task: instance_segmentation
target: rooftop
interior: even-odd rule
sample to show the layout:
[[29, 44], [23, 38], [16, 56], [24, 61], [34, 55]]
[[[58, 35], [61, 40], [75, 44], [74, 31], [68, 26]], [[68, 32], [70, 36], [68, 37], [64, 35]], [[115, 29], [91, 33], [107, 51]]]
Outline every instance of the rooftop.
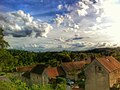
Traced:
[[84, 65], [87, 63], [84, 61], [74, 61], [76, 62], [71, 62], [63, 63], [62, 66], [64, 69], [64, 70], [68, 72], [74, 70], [72, 69], [79, 70], [84, 67]]
[[47, 69], [48, 66], [44, 64], [39, 64], [37, 65], [33, 68], [32, 69], [30, 72], [38, 74], [42, 74], [46, 67]]
[[120, 62], [115, 59], [115, 58], [111, 56], [106, 56], [108, 57], [97, 58], [96, 60], [100, 63], [110, 72], [111, 72], [120, 68]]
[[22, 72], [31, 71], [34, 66], [35, 68], [35, 65], [31, 65], [33, 66], [24, 66], [16, 67], [16, 71], [18, 72]]
[[52, 68], [50, 67], [49, 67], [45, 69], [46, 72], [50, 79], [51, 78], [57, 78], [55, 77], [59, 76], [59, 74], [57, 68], [57, 67]]

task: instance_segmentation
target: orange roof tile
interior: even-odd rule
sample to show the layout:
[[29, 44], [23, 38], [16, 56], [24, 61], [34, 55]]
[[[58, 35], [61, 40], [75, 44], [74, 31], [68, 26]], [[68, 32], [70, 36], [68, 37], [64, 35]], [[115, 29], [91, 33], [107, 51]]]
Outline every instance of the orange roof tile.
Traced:
[[33, 66], [26, 66], [16, 67], [16, 71], [18, 72], [22, 72], [31, 71], [32, 69], [35, 65], [31, 65]]
[[114, 57], [110, 56], [107, 57], [97, 58], [97, 61], [101, 63], [109, 72], [111, 72], [115, 70], [120, 68], [120, 62], [115, 59]]
[[74, 61], [76, 62], [71, 62], [63, 63], [62, 66], [64, 70], [68, 72], [74, 70], [72, 69], [78, 70], [82, 68], [83, 68], [83, 66], [87, 63], [84, 61]]
[[52, 68], [53, 67], [49, 67], [45, 69], [46, 72], [50, 79], [51, 78], [57, 78], [55, 77], [60, 75], [59, 74], [57, 68], [58, 67]]

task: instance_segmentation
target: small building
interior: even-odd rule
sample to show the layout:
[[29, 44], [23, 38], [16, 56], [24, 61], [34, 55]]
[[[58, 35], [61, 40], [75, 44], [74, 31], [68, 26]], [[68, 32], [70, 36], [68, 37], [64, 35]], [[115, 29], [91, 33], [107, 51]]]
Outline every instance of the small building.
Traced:
[[[85, 90], [112, 90], [112, 88], [114, 85], [119, 83], [120, 77], [120, 65], [119, 61], [117, 61], [114, 57], [110, 56], [106, 56], [108, 57], [97, 58], [91, 62], [92, 63], [88, 65], [85, 69], [86, 82], [85, 85]], [[116, 90], [118, 89], [113, 89]]]
[[14, 76], [19, 79], [27, 83], [30, 83], [30, 76], [29, 72], [37, 65], [33, 65], [29, 66], [22, 66], [16, 67], [16, 72], [14, 72]]
[[47, 66], [43, 64], [39, 64], [35, 66], [30, 72], [30, 78], [32, 82], [32, 83], [36, 84], [41, 83], [45, 84], [43, 83], [48, 83], [48, 79], [46, 74], [42, 72], [44, 72], [44, 70], [49, 66]]
[[31, 69], [33, 70], [25, 72], [22, 76], [22, 80], [26, 82], [26, 83], [30, 85], [30, 84], [34, 83], [35, 84], [39, 84], [39, 83], [43, 84], [52, 83], [52, 81], [56, 79], [56, 77], [61, 76], [61, 77], [65, 76], [65, 73], [61, 67], [53, 67], [47, 66], [43, 64], [39, 64], [37, 65], [33, 68]]
[[72, 80], [77, 80], [78, 79], [78, 75], [84, 67], [86, 63], [85, 61], [76, 61], [74, 62], [67, 62], [62, 64], [61, 66], [63, 69], [66, 75], [66, 78], [68, 78]]

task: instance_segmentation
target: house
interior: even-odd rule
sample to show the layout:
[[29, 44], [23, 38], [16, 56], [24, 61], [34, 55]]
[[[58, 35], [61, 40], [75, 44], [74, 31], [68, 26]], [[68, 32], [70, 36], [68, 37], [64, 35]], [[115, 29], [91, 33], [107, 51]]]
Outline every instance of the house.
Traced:
[[[32, 83], [36, 84], [41, 83], [43, 84], [48, 83], [52, 83], [53, 80], [56, 80], [57, 77], [62, 77], [72, 80], [76, 80], [78, 79], [78, 75], [81, 71], [82, 67], [83, 68], [86, 63], [85, 61], [76, 61], [74, 62], [69, 62], [63, 63], [59, 66], [57, 67], [53, 67], [47, 66], [43, 64], [38, 64], [35, 66], [29, 71], [30, 70], [26, 71], [23, 75], [22, 73], [22, 80], [29, 84], [33, 84]], [[23, 69], [22, 71], [24, 71]]]
[[84, 67], [86, 63], [85, 61], [76, 61], [74, 62], [67, 62], [62, 64], [61, 66], [63, 69], [66, 75], [66, 78], [68, 78], [72, 80], [77, 80], [78, 79], [78, 75]]
[[42, 72], [44, 72], [44, 70], [49, 66], [47, 66], [43, 64], [39, 64], [35, 66], [30, 72], [30, 78], [32, 82], [32, 83], [36, 84], [41, 83], [45, 84], [43, 83], [48, 83], [48, 79], [46, 74]]
[[53, 82], [51, 81], [56, 79], [56, 77], [61, 76], [61, 77], [65, 76], [65, 72], [63, 70], [60, 66], [58, 67], [53, 67], [47, 66], [43, 64], [39, 64], [37, 65], [30, 70], [32, 71], [29, 71], [25, 72], [22, 76], [22, 80], [26, 82], [28, 84], [33, 84], [31, 83], [37, 84], [41, 83], [44, 84], [48, 83], [52, 83]]
[[37, 65], [33, 65], [29, 66], [22, 66], [16, 67], [16, 72], [14, 72], [14, 76], [19, 79], [26, 82], [26, 83], [30, 83], [30, 80], [29, 73], [32, 69], [32, 68], [36, 66]]
[[[97, 59], [93, 60], [93, 62], [90, 62], [92, 63], [88, 65], [85, 69], [86, 82], [85, 85], [85, 90], [112, 90], [111, 88], [115, 85], [113, 84], [118, 84], [120, 79], [120, 64], [115, 58], [111, 56], [106, 56], [108, 57], [95, 58]], [[113, 89], [116, 90], [118, 89]]]

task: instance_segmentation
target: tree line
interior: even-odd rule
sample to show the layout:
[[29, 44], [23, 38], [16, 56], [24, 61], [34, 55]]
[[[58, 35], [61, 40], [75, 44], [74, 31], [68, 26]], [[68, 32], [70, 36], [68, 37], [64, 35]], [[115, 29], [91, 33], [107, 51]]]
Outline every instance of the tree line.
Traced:
[[79, 61], [84, 60], [90, 58], [106, 56], [111, 56], [111, 55], [116, 58], [116, 59], [120, 61], [120, 48], [104, 48], [102, 49], [97, 49], [86, 51], [82, 52], [84, 51], [78, 51], [74, 52], [70, 51], [52, 52], [31, 52], [19, 50], [14, 50], [0, 49], [0, 69], [3, 71], [10, 71], [14, 70], [15, 67], [20, 66], [32, 65], [34, 64], [43, 63], [53, 66], [53, 67], [56, 66], [60, 65], [62, 62]]

